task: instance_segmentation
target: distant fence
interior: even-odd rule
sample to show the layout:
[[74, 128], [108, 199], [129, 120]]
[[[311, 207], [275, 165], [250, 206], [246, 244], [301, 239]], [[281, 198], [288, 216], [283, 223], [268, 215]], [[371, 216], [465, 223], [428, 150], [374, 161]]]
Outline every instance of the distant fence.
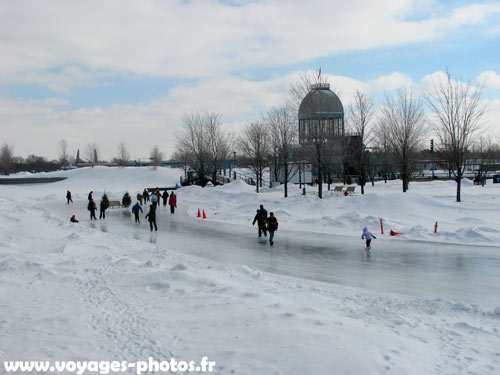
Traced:
[[46, 178], [0, 178], [0, 185], [7, 185], [26, 184], [30, 184], [49, 183], [61, 181], [67, 179], [67, 177], [50, 177]]
[[[226, 178], [226, 171], [224, 170], [219, 170], [219, 175], [218, 173], [217, 179], [219, 182], [226, 183], [230, 182], [233, 180], [241, 180], [250, 185], [256, 186], [256, 180], [254, 176], [235, 171], [228, 173]], [[271, 184], [270, 183], [269, 179], [263, 179], [262, 183], [264, 187], [265, 186], [269, 186]]]

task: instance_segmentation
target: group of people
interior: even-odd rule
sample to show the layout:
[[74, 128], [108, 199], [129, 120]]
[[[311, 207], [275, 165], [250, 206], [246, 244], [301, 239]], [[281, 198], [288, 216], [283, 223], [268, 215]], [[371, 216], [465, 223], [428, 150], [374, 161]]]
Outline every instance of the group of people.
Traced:
[[268, 231], [269, 233], [269, 237], [270, 245], [274, 245], [274, 234], [276, 230], [277, 232], [278, 226], [278, 222], [273, 212], [270, 212], [269, 217], [267, 214], [267, 210], [261, 204], [259, 210], [258, 208], [252, 224], [253, 226], [257, 221], [258, 225], [258, 236], [261, 237], [263, 233], [266, 238]]
[[[145, 218], [147, 218], [149, 222], [151, 232], [155, 227], [155, 231], [157, 231], [156, 214], [156, 205], [151, 204], [149, 212], [146, 214]], [[135, 220], [136, 223], [140, 223], [140, 219], [139, 212], [143, 213], [143, 211], [141, 205], [138, 200], [138, 202], [132, 207], [132, 213], [134, 214]]]
[[[95, 214], [97, 210], [97, 206], [93, 198], [93, 191], [89, 191], [91, 192], [88, 195], [88, 203], [87, 208], [90, 213], [90, 220], [97, 220], [96, 216]], [[105, 211], [109, 208], [110, 202], [105, 192], [103, 195], [99, 206], [100, 210], [100, 215], [99, 219], [105, 219]], [[71, 198], [71, 194], [68, 190], [68, 192]], [[68, 199], [68, 195], [67, 193], [67, 197]], [[69, 200], [68, 203], [69, 205]]]
[[[150, 229], [157, 231], [156, 214], [156, 208], [159, 207], [159, 203], [160, 199], [163, 199], [163, 204], [164, 208], [169, 203], [171, 214], [174, 214], [177, 207], [177, 195], [172, 191], [170, 195], [165, 190], [162, 196], [157, 188], [150, 196], [146, 188], [142, 194], [138, 193], [137, 196], [137, 202], [132, 208], [132, 212], [134, 215], [136, 223], [140, 223], [139, 213], [144, 211], [142, 210], [143, 199], [145, 203], [151, 200], [150, 210], [145, 216], [148, 220], [150, 224]], [[88, 202], [87, 209], [90, 213], [90, 220], [97, 220], [96, 215], [97, 206], [93, 198], [93, 191], [90, 191], [88, 195]], [[106, 193], [104, 193], [100, 203], [100, 219], [105, 219], [105, 212], [107, 208], [109, 208], [110, 203]], [[73, 203], [70, 191], [68, 189], [66, 196], [67, 200], [67, 204]], [[79, 223], [74, 214], [69, 220], [74, 223]]]
[[150, 201], [155, 208], [160, 206], [160, 203], [163, 199], [163, 205], [165, 208], [168, 202], [169, 207], [170, 205], [171, 214], [174, 214], [175, 210], [177, 206], [177, 198], [173, 190], [169, 196], [168, 192], [165, 190], [162, 195], [157, 187], [150, 195], [146, 187], [142, 193], [137, 193], [137, 200], [141, 207], [144, 200], [144, 204]]

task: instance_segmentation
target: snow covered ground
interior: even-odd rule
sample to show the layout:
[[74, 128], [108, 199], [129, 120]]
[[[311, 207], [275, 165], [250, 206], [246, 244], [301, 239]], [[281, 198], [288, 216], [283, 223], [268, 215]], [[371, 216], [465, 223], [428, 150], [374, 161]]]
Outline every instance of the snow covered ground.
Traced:
[[[404, 195], [398, 181], [366, 187], [366, 194], [346, 197], [329, 194], [322, 200], [317, 199], [311, 187], [304, 197], [297, 188], [290, 188], [290, 198], [282, 199], [282, 188], [266, 189], [258, 196], [250, 186], [237, 182], [214, 188], [189, 187], [178, 190], [179, 210], [173, 217], [161, 207], [158, 220], [159, 232], [151, 234], [145, 221], [136, 226], [127, 209], [110, 210], [106, 222], [90, 223], [85, 208], [88, 191], [92, 190], [97, 201], [105, 190], [111, 200], [120, 200], [126, 190], [133, 196], [145, 187], [176, 185], [182, 172], [175, 169], [123, 168], [93, 168], [43, 174], [69, 177], [61, 182], [38, 185], [0, 186], [0, 317], [0, 360], [138, 360], [174, 358], [199, 361], [204, 355], [216, 362], [217, 374], [493, 374], [500, 373], [500, 295], [493, 270], [500, 264], [500, 232], [497, 216], [500, 185], [463, 186], [463, 203], [454, 202], [455, 184], [451, 182], [412, 183]], [[274, 248], [258, 240], [251, 222], [259, 203], [275, 213], [280, 223]], [[366, 224], [376, 236], [370, 260], [362, 248], [361, 229]], [[423, 292], [413, 294], [410, 289], [419, 289], [418, 278], [412, 278], [413, 269], [435, 269], [435, 279], [422, 280]], [[377, 269], [372, 279], [386, 279], [377, 289], [370, 286], [363, 269]], [[397, 238], [379, 234], [379, 218], [383, 218], [386, 232], [392, 229], [405, 234]], [[453, 274], [469, 278], [453, 292], [447, 285], [454, 284]], [[321, 248], [307, 261], [310, 242], [322, 242]], [[64, 204], [67, 189], [73, 192], [73, 207]], [[478, 288], [477, 298], [465, 286], [468, 280]], [[195, 218], [198, 208], [206, 210], [207, 220]], [[77, 213], [78, 224], [69, 223], [70, 213]], [[328, 278], [328, 268], [331, 264], [335, 277]], [[330, 240], [333, 251], [322, 251]], [[435, 220], [439, 223], [437, 235], [433, 233]], [[402, 286], [406, 274], [411, 285]]]

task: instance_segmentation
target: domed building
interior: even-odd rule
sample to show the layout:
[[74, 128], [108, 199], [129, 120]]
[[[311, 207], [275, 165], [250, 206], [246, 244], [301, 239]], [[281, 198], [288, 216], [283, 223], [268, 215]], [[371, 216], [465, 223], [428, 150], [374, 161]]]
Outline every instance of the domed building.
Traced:
[[299, 141], [300, 145], [313, 144], [318, 137], [327, 141], [335, 139], [343, 138], [345, 134], [344, 121], [344, 111], [342, 103], [336, 94], [330, 90], [330, 85], [326, 83], [311, 85], [311, 89], [301, 102], [298, 115], [299, 125]]
[[[340, 99], [331, 89], [328, 83], [311, 84], [310, 90], [302, 100], [298, 112], [298, 123], [299, 145], [291, 151], [293, 161], [289, 162], [288, 182], [295, 183], [305, 183], [309, 184], [320, 181], [327, 182], [355, 172], [350, 164], [353, 152], [361, 147], [359, 135], [345, 133], [344, 108]], [[278, 174], [274, 170], [275, 166], [271, 166], [271, 186], [276, 182], [285, 183], [285, 174], [281, 165]]]

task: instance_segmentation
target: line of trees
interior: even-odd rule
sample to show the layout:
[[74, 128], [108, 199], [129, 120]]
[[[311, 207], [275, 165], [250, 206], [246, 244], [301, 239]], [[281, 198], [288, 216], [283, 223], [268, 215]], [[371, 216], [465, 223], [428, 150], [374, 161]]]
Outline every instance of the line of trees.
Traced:
[[[481, 99], [483, 90], [480, 85], [453, 79], [448, 72], [434, 78], [422, 97], [417, 96], [410, 87], [402, 87], [393, 94], [387, 93], [382, 104], [376, 110], [373, 98], [364, 92], [356, 91], [353, 100], [346, 113], [346, 129], [351, 131], [346, 135], [334, 134], [327, 129], [327, 122], [322, 119], [310, 121], [311, 141], [299, 147], [298, 109], [313, 84], [324, 84], [322, 77], [309, 73], [302, 74], [297, 83], [291, 86], [285, 105], [271, 108], [261, 116], [260, 120], [249, 121], [238, 137], [223, 128], [221, 114], [210, 112], [193, 112], [183, 116], [181, 130], [176, 137], [175, 151], [171, 158], [181, 163], [185, 171], [193, 167], [201, 177], [209, 177], [215, 181], [218, 171], [226, 167], [226, 163], [236, 151], [246, 163], [255, 177], [257, 193], [263, 185], [263, 173], [266, 168], [271, 167], [274, 180], [284, 181], [284, 196], [288, 197], [288, 183], [292, 176], [293, 164], [307, 161], [315, 166], [317, 182], [331, 182], [332, 176], [340, 170], [345, 183], [349, 183], [351, 173], [356, 175], [363, 195], [369, 178], [373, 185], [376, 175], [386, 180], [395, 173], [401, 178], [403, 192], [408, 191], [410, 181], [416, 170], [417, 161], [425, 152], [424, 140], [436, 137], [435, 156], [441, 162], [445, 161], [448, 172], [456, 178], [457, 185], [456, 200], [461, 202], [461, 181], [468, 161], [474, 158], [480, 163], [479, 177], [484, 177], [492, 164], [498, 163], [498, 145], [489, 139], [480, 138], [482, 118], [486, 110]], [[0, 149], [0, 167], [6, 174], [10, 173], [15, 165], [29, 164], [39, 169], [65, 166], [73, 162], [84, 161], [93, 166], [102, 161], [98, 143], [88, 143], [83, 150], [81, 159], [70, 154], [67, 141], [63, 139], [58, 144], [59, 160], [49, 162], [44, 158], [31, 155], [27, 159], [15, 158], [12, 146], [4, 143]], [[117, 144], [117, 155], [112, 161], [122, 167], [130, 164], [130, 155], [124, 141]], [[156, 144], [150, 151], [150, 161], [155, 168], [161, 165], [164, 155]], [[311, 96], [310, 109], [313, 113], [323, 113], [322, 95]], [[318, 183], [318, 197], [322, 198], [323, 183]]]
[[[448, 170], [457, 178], [457, 201], [461, 201], [461, 181], [467, 161], [473, 154], [477, 155], [482, 164], [480, 171], [484, 174], [493, 161], [498, 161], [495, 151], [499, 147], [478, 138], [485, 109], [481, 102], [482, 86], [453, 80], [449, 72], [443, 77], [435, 78], [422, 97], [416, 96], [411, 87], [402, 87], [392, 94], [387, 93], [382, 104], [376, 110], [373, 98], [364, 92], [356, 91], [352, 103], [348, 108], [345, 119], [348, 136], [333, 136], [327, 129], [324, 120], [311, 121], [312, 140], [307, 145], [298, 146], [298, 112], [300, 104], [313, 84], [325, 84], [321, 76], [316, 77], [311, 73], [304, 73], [290, 89], [286, 104], [269, 109], [260, 120], [249, 121], [237, 138], [223, 130], [219, 113], [195, 112], [184, 116], [182, 133], [177, 136], [176, 151], [172, 157], [182, 162], [186, 171], [189, 166], [195, 168], [201, 177], [210, 174], [215, 181], [215, 174], [231, 156], [231, 150], [236, 150], [254, 175], [257, 193], [263, 184], [263, 172], [270, 166], [274, 180], [284, 181], [284, 196], [288, 197], [288, 183], [291, 177], [292, 164], [306, 160], [314, 165], [318, 182], [331, 182], [333, 173], [342, 169], [344, 183], [350, 183], [350, 174], [354, 170], [363, 195], [366, 182], [370, 179], [373, 185], [376, 175], [386, 180], [397, 175], [402, 180], [402, 192], [408, 191], [410, 180], [418, 170], [418, 161], [424, 156], [430, 156], [423, 142], [436, 137], [435, 156], [441, 160], [447, 160]], [[308, 104], [314, 107], [311, 111], [321, 113], [324, 106], [319, 95]], [[322, 198], [322, 183], [318, 183], [318, 197]]]
[[[58, 159], [50, 160], [43, 156], [31, 155], [25, 158], [14, 155], [14, 147], [4, 142], [0, 149], [0, 169], [4, 174], [8, 175], [13, 172], [27, 171], [32, 172], [47, 172], [69, 167], [71, 164], [75, 165], [79, 165], [83, 164], [93, 166], [100, 163], [108, 163], [102, 159], [100, 148], [98, 144], [94, 142], [86, 144], [80, 157], [79, 149], [74, 157], [70, 152], [68, 143], [65, 139], [61, 139], [58, 143]], [[110, 162], [121, 167], [132, 165], [130, 158], [130, 154], [124, 142], [120, 142], [117, 146], [117, 154]], [[151, 150], [149, 159], [153, 167], [155, 168], [161, 165], [164, 159], [164, 153], [160, 151], [158, 146], [154, 145]]]
[[182, 129], [176, 136], [176, 148], [173, 157], [184, 165], [189, 166], [197, 171], [198, 177], [203, 178], [210, 176], [214, 182], [217, 180], [217, 171], [224, 167], [231, 154], [231, 150], [234, 149], [234, 136], [230, 133], [224, 130], [222, 126], [221, 115], [213, 112], [193, 112], [183, 116], [182, 121]]

